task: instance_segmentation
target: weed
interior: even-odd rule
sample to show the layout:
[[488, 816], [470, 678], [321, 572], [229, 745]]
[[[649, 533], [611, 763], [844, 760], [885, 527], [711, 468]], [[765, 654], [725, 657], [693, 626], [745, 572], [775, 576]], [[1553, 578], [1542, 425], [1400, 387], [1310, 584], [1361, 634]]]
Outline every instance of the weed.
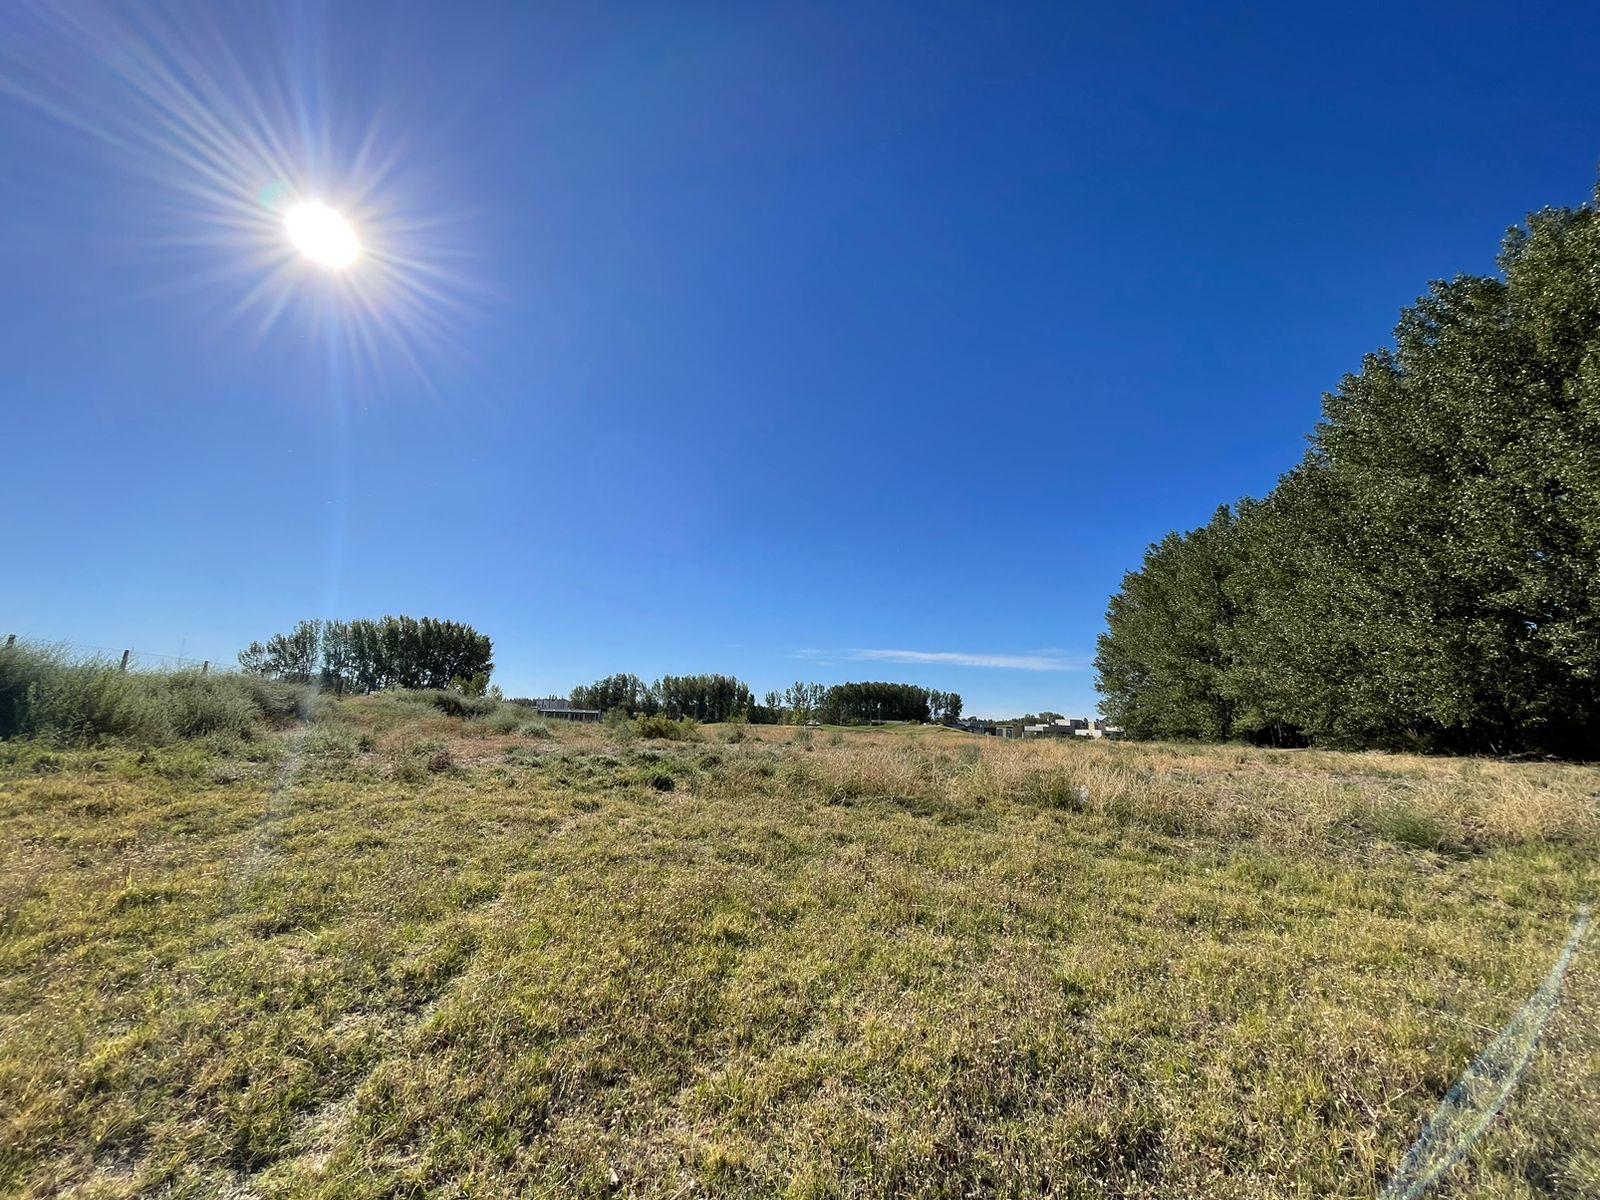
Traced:
[[1463, 848], [1462, 840], [1440, 816], [1406, 805], [1399, 805], [1383, 810], [1377, 815], [1375, 826], [1378, 833], [1394, 842], [1419, 849], [1444, 853], [1457, 852]]

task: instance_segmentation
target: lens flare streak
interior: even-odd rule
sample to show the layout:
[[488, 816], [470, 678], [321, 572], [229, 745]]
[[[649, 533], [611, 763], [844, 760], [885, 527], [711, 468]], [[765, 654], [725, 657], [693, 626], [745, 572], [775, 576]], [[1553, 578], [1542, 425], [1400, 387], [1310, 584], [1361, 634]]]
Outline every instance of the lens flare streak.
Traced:
[[216, 292], [216, 311], [264, 341], [287, 324], [341, 342], [352, 363], [380, 375], [398, 367], [427, 377], [423, 363], [461, 350], [454, 330], [483, 294], [471, 274], [463, 222], [451, 219], [446, 189], [412, 166], [379, 102], [360, 113], [334, 103], [324, 80], [325, 43], [314, 30], [289, 28], [282, 8], [251, 9], [251, 62], [270, 61], [275, 69], [248, 71], [205, 7], [182, 5], [113, 6], [69, 2], [22, 5], [8, 16], [8, 36], [0, 53], [0, 99], [8, 97], [53, 126], [65, 125], [98, 143], [127, 183], [129, 238], [143, 250], [174, 255], [173, 286]]

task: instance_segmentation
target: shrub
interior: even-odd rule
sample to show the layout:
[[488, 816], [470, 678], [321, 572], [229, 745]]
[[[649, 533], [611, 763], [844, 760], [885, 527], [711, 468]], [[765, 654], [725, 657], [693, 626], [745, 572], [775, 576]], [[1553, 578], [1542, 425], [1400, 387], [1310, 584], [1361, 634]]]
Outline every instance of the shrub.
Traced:
[[309, 719], [316, 693], [314, 689], [307, 686], [275, 681], [255, 676], [241, 674], [224, 677], [249, 700], [268, 723], [280, 727], [291, 724], [298, 719]]
[[615, 740], [625, 742], [633, 740], [637, 735], [637, 729], [625, 708], [609, 708], [605, 713], [603, 720], [608, 731]]
[[306, 748], [310, 755], [340, 761], [346, 761], [354, 757], [359, 748], [359, 741], [355, 735], [336, 727], [324, 727], [318, 729], [307, 739]]
[[424, 782], [430, 774], [447, 772], [456, 765], [453, 756], [445, 743], [432, 739], [426, 739], [417, 742], [403, 743], [393, 750], [391, 759], [393, 776], [398, 780], [410, 783]]
[[395, 693], [402, 699], [429, 704], [447, 715], [457, 717], [482, 717], [493, 713], [500, 707], [500, 702], [492, 697], [468, 695], [464, 692], [446, 689], [414, 689]]
[[50, 651], [27, 645], [14, 645], [0, 650], [0, 737], [11, 737], [23, 731], [26, 718], [26, 700], [30, 687], [64, 666], [59, 657]]
[[537, 717], [529, 717], [524, 707], [508, 702], [501, 702], [498, 708], [480, 720], [485, 732], [543, 738], [553, 736], [553, 730], [549, 722]]
[[263, 714], [236, 679], [224, 676], [204, 676], [191, 670], [165, 677], [164, 684], [166, 714], [172, 734], [180, 738], [199, 737], [214, 733], [232, 733], [245, 737]]
[[26, 735], [83, 743], [117, 738], [152, 746], [175, 738], [202, 738], [215, 734], [246, 738], [261, 719], [280, 725], [313, 716], [325, 701], [310, 688], [232, 674], [204, 675], [196, 671], [162, 672], [126, 672], [107, 660], [72, 661], [52, 649], [22, 645], [0, 649], [0, 737]]
[[637, 718], [632, 724], [635, 734], [640, 738], [685, 741], [700, 741], [698, 723], [692, 719], [674, 720], [668, 717], [658, 715]]
[[153, 744], [165, 741], [172, 732], [164, 707], [143, 680], [100, 663], [66, 664], [44, 674], [27, 687], [21, 731], [71, 742], [87, 742], [109, 737]]
[[482, 725], [491, 733], [509, 734], [516, 732], [523, 722], [523, 716], [513, 707], [509, 705], [502, 707], [482, 718]]

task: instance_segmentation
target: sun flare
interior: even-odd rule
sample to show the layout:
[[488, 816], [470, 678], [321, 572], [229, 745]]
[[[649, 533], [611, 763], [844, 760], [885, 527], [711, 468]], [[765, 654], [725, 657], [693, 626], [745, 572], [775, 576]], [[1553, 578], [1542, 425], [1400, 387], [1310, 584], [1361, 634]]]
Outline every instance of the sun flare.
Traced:
[[[208, 309], [222, 324], [237, 325], [259, 345], [286, 324], [339, 348], [338, 367], [359, 377], [430, 382], [436, 364], [461, 353], [464, 329], [486, 296], [474, 271], [475, 241], [447, 173], [408, 154], [396, 130], [427, 140], [427, 125], [406, 100], [363, 88], [346, 95], [325, 78], [321, 61], [303, 52], [308, 31], [271, 6], [252, 8], [261, 21], [236, 31], [220, 27], [210, 6], [179, 0], [133, 9], [99, 0], [23, 6], [28, 16], [0, 37], [0, 102], [18, 101], [104, 149], [119, 176], [128, 236], [168, 259], [174, 284], [207, 293]], [[69, 82], [93, 75], [95, 88], [74, 88]]]
[[349, 223], [336, 211], [319, 202], [304, 202], [294, 206], [286, 213], [285, 224], [289, 239], [301, 253], [316, 263], [336, 269], [347, 267], [359, 256], [361, 246]]

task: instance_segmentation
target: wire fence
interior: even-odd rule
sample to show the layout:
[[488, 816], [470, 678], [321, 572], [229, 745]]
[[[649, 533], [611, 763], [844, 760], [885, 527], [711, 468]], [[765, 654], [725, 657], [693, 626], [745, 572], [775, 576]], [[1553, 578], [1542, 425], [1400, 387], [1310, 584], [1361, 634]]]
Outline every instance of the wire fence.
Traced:
[[124, 647], [104, 646], [32, 637], [10, 632], [0, 639], [0, 646], [7, 648], [19, 645], [35, 647], [55, 652], [79, 661], [104, 663], [108, 666], [127, 671], [158, 671], [167, 672], [197, 670], [203, 673], [236, 672], [238, 668], [236, 657], [231, 655], [208, 657], [203, 655], [169, 654]]

